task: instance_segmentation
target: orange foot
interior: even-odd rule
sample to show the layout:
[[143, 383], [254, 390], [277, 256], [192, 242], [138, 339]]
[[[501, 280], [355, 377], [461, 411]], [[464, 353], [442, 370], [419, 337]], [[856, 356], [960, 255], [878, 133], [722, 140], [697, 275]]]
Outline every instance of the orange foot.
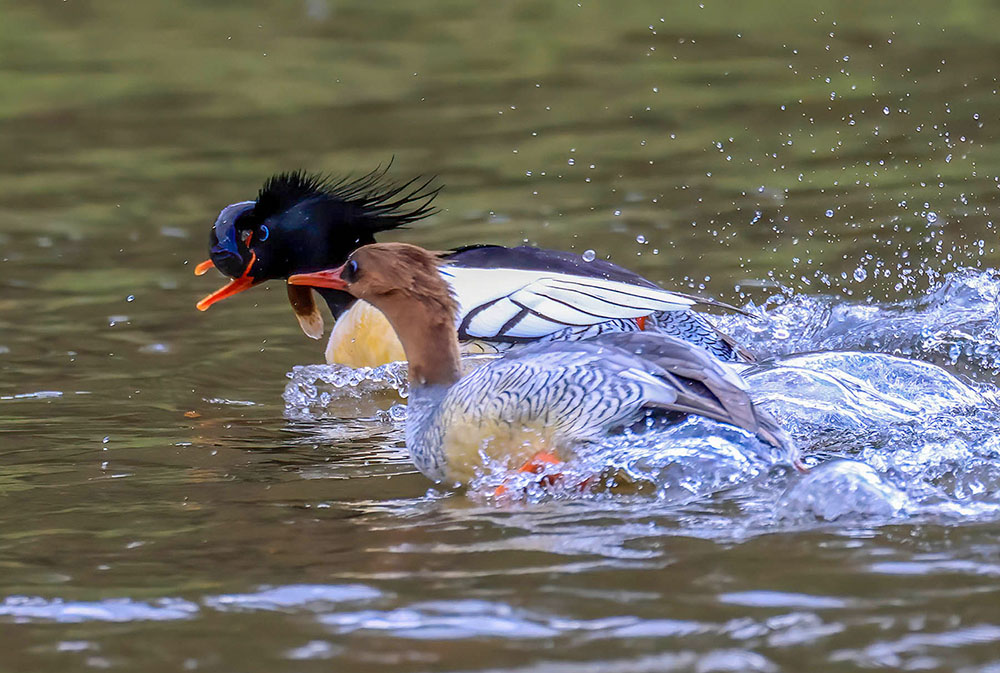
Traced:
[[528, 472], [537, 474], [543, 471], [547, 465], [557, 464], [561, 461], [553, 454], [545, 451], [539, 451], [520, 468], [519, 472], [523, 473]]
[[[521, 467], [518, 471], [522, 473], [528, 473], [539, 474], [545, 470], [547, 466], [554, 465], [561, 462], [554, 454], [544, 451], [539, 451]], [[559, 482], [562, 477], [562, 473], [555, 473], [544, 476], [538, 483], [547, 486], [551, 486]], [[505, 495], [509, 489], [505, 483], [497, 487], [493, 496], [498, 497]], [[581, 491], [586, 490], [592, 482], [592, 478], [588, 478], [581, 482], [578, 486]]]
[[[559, 464], [560, 460], [553, 454], [545, 451], [539, 451], [523, 465], [518, 471], [522, 473], [528, 473], [539, 474], [549, 465]], [[496, 498], [506, 494], [508, 490], [506, 483], [498, 486], [493, 493]], [[547, 475], [541, 482], [550, 485], [556, 481], [561, 475], [557, 474], [555, 475]]]

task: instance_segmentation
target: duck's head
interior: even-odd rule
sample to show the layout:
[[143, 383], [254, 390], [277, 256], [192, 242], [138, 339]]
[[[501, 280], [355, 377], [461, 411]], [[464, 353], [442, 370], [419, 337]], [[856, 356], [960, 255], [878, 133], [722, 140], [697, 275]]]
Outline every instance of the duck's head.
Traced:
[[[204, 298], [196, 307], [204, 311], [214, 303], [266, 281], [329, 268], [342, 264], [355, 249], [374, 242], [376, 233], [400, 227], [426, 217], [434, 212], [431, 202], [440, 189], [431, 187], [432, 180], [417, 179], [398, 184], [385, 180], [388, 166], [355, 179], [336, 180], [299, 172], [277, 174], [266, 181], [255, 200], [231, 204], [221, 211], [210, 233], [210, 259], [197, 266], [199, 276], [214, 266], [233, 279], [229, 284]], [[342, 292], [323, 292], [324, 296], [336, 311], [335, 304], [347, 305], [352, 299]]]
[[451, 288], [439, 272], [441, 261], [440, 255], [411, 244], [401, 243], [378, 243], [364, 246], [353, 252], [342, 266], [322, 271], [293, 275], [288, 278], [289, 284], [344, 291], [356, 298], [365, 300], [384, 312], [391, 321], [415, 314], [427, 314], [453, 325], [457, 307]]
[[440, 255], [410, 244], [398, 243], [382, 243], [363, 246], [351, 254], [343, 265], [338, 268], [289, 276], [288, 281], [292, 287], [305, 286], [346, 292], [375, 306], [384, 314], [397, 334], [407, 356], [410, 381], [417, 384], [451, 384], [460, 377], [460, 355], [455, 321], [458, 307], [451, 288], [439, 271]]

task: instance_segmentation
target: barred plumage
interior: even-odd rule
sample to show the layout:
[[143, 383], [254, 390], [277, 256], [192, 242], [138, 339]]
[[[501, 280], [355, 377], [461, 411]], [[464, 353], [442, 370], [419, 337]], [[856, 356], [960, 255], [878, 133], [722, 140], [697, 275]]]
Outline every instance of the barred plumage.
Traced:
[[[753, 408], [740, 378], [702, 349], [677, 338], [649, 333], [610, 333], [587, 341], [535, 344], [512, 351], [503, 358], [485, 365], [446, 390], [418, 386], [411, 391], [408, 408], [407, 443], [419, 470], [439, 481], [465, 482], [484, 456], [526, 460], [542, 446], [566, 456], [575, 446], [601, 438], [612, 428], [629, 426], [651, 409], [701, 415], [738, 426], [785, 450], [794, 463], [796, 450], [789, 439], [767, 415]], [[532, 440], [525, 446], [517, 446], [527, 438]]]

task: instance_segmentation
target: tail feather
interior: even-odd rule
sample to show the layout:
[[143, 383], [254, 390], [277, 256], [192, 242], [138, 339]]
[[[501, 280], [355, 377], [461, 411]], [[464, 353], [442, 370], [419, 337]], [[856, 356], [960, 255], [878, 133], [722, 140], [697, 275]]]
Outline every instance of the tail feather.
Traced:
[[652, 394], [651, 406], [698, 415], [739, 427], [754, 434], [763, 441], [783, 451], [797, 469], [804, 470], [797, 447], [790, 436], [770, 414], [754, 405], [747, 392], [745, 382], [733, 370], [700, 347], [669, 335], [644, 333], [618, 333], [603, 335], [594, 340], [626, 351], [648, 363], [653, 374], [669, 387], [670, 393], [658, 399]]

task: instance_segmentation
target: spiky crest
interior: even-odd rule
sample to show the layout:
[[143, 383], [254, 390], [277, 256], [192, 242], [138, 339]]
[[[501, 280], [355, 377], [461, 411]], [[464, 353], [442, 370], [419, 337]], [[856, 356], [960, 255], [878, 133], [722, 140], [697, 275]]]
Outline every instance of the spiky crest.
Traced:
[[308, 173], [300, 170], [276, 174], [265, 182], [258, 195], [254, 209], [254, 217], [259, 221], [284, 212], [304, 201], [315, 198], [341, 202], [349, 210], [355, 213], [358, 220], [373, 232], [403, 227], [438, 212], [431, 204], [442, 188], [431, 186], [435, 179], [419, 177], [400, 183], [386, 178], [391, 162], [384, 167], [380, 166], [368, 173], [356, 178], [346, 177], [338, 178]]

